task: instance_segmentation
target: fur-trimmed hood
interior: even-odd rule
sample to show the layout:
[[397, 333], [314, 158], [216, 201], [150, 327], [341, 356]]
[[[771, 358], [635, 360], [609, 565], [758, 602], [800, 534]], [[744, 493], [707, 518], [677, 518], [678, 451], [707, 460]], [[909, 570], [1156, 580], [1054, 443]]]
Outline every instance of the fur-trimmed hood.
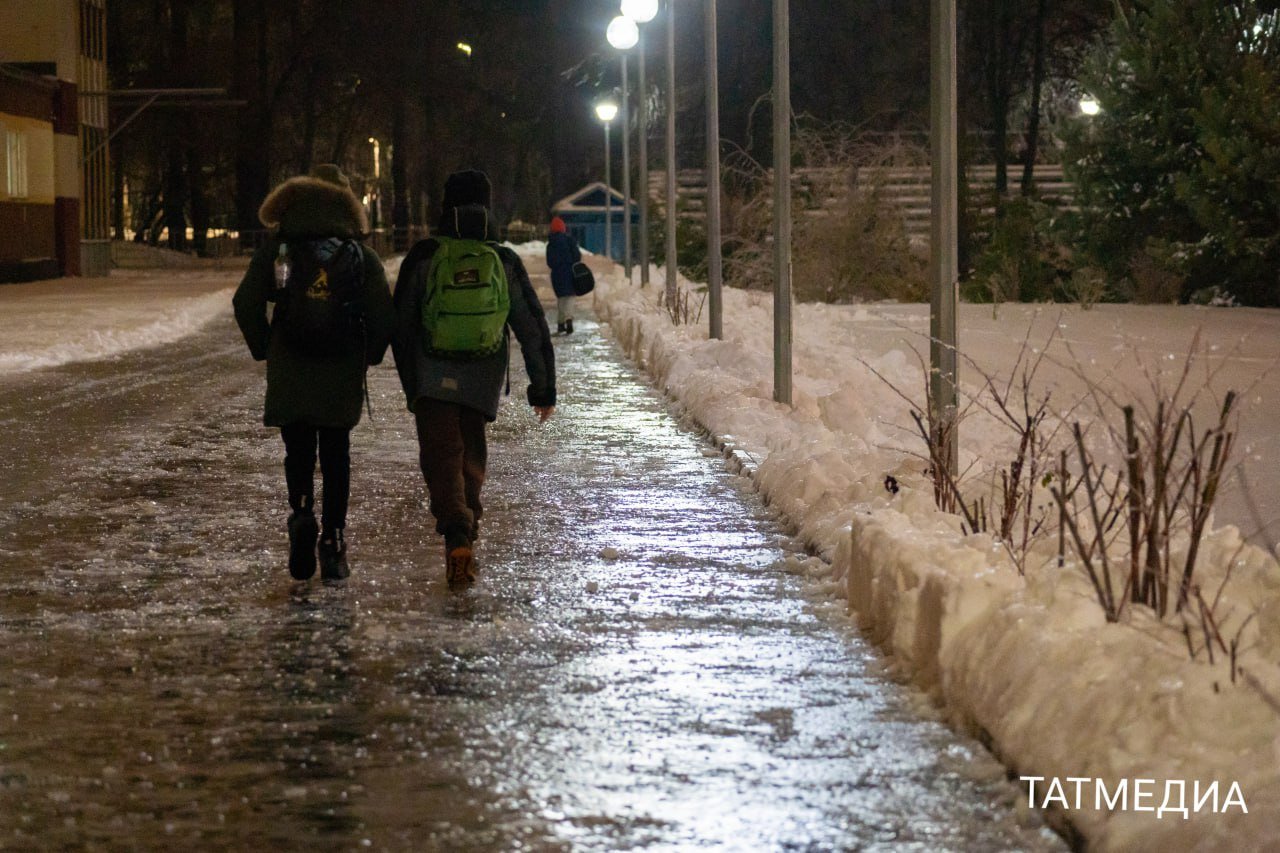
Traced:
[[331, 236], [356, 237], [366, 234], [369, 229], [366, 213], [362, 204], [350, 190], [325, 180], [308, 176], [290, 178], [272, 190], [260, 207], [259, 218], [264, 225], [283, 234], [302, 236]]

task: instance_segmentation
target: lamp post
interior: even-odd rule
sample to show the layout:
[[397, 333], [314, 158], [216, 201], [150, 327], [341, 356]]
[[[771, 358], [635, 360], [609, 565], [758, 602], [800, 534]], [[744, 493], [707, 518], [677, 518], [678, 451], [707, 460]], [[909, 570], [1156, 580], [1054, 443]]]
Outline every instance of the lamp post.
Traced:
[[648, 117], [648, 103], [645, 79], [645, 49], [642, 29], [638, 26], [651, 21], [658, 13], [659, 0], [621, 0], [621, 13], [637, 22], [639, 35], [637, 55], [639, 100], [637, 122], [639, 127], [638, 142], [639, 193], [641, 198], [639, 205], [639, 245], [638, 249], [641, 287], [649, 283], [649, 249], [648, 216], [649, 183], [647, 141]]
[[709, 338], [719, 339], [723, 338], [722, 301], [722, 258], [719, 141], [717, 21], [716, 0], [705, 0], [705, 46], [706, 82], [705, 87], [707, 152], [706, 156], [708, 284]]
[[792, 405], [792, 388], [791, 245], [792, 229], [790, 183], [790, 97], [789, 0], [773, 0], [774, 39], [773, 50], [773, 160], [774, 182], [774, 401], [788, 405]]
[[637, 44], [639, 37], [638, 27], [632, 19], [620, 14], [610, 22], [606, 33], [609, 43], [620, 52], [621, 59], [623, 150], [623, 184], [624, 206], [623, 214], [624, 230], [624, 273], [630, 282], [632, 257], [631, 240], [631, 224], [630, 220], [631, 202], [629, 149], [630, 128], [629, 123], [626, 51], [632, 48]]
[[956, 474], [958, 445], [956, 424], [957, 400], [958, 204], [958, 173], [956, 53], [956, 0], [932, 0], [931, 27], [931, 148], [932, 178], [930, 264], [931, 294], [930, 332], [930, 401], [931, 441], [952, 475]]
[[610, 123], [616, 117], [618, 110], [617, 104], [607, 100], [597, 104], [595, 110], [597, 118], [603, 123], [605, 132], [605, 254], [612, 261], [612, 241], [611, 178]]
[[677, 207], [675, 130], [676, 124], [675, 75], [675, 0], [667, 0], [666, 55], [666, 178], [666, 227], [665, 231], [666, 257], [666, 276], [665, 289], [668, 308], [675, 317], [676, 308], [678, 269], [676, 207]]

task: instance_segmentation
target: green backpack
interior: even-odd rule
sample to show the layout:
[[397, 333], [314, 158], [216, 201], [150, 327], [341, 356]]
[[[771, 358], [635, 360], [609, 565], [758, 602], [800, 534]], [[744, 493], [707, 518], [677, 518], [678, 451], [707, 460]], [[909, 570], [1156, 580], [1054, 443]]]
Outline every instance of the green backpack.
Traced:
[[504, 264], [493, 245], [482, 240], [437, 237], [438, 247], [430, 261], [422, 304], [422, 319], [425, 351], [437, 357], [464, 359], [485, 357], [496, 352], [502, 347], [510, 300]]

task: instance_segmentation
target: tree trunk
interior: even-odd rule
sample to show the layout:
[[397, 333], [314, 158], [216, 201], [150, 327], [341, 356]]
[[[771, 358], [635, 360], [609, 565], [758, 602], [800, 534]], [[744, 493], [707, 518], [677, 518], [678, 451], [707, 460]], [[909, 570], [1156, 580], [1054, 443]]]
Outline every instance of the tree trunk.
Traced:
[[124, 207], [125, 173], [125, 144], [122, 137], [117, 137], [110, 145], [112, 192], [112, 222], [115, 240], [124, 240], [126, 236], [126, 227]]
[[406, 251], [408, 247], [409, 221], [409, 210], [406, 154], [411, 148], [408, 139], [408, 97], [405, 86], [400, 86], [394, 97], [391, 154], [392, 200], [392, 223], [393, 247], [395, 251]]
[[270, 143], [272, 124], [266, 93], [266, 20], [264, 6], [254, 0], [234, 0], [233, 25], [235, 51], [234, 84], [235, 96], [248, 102], [240, 121], [235, 163], [236, 187], [235, 201], [236, 221], [242, 248], [250, 248], [256, 244], [253, 234], [262, 228], [257, 216], [258, 208], [270, 189]]
[[1047, 10], [1048, 0], [1038, 0], [1034, 23], [1033, 72], [1030, 111], [1025, 141], [1024, 159], [1021, 191], [1023, 196], [1032, 196], [1034, 188], [1034, 169], [1038, 154], [1039, 133], [1041, 116], [1041, 101], [1043, 84], [1045, 76], [1045, 31], [1047, 24]]
[[297, 155], [297, 174], [306, 174], [315, 163], [314, 157], [317, 132], [317, 117], [319, 113], [319, 106], [317, 102], [317, 72], [313, 65], [306, 77], [304, 85], [304, 104], [302, 137]]
[[174, 128], [167, 149], [163, 196], [163, 217], [164, 225], [168, 232], [168, 247], [177, 251], [186, 251], [186, 218], [184, 210], [187, 196], [183, 143], [177, 122], [173, 122]]
[[203, 161], [197, 144], [191, 144], [187, 147], [186, 160], [190, 199], [190, 216], [193, 233], [193, 248], [199, 257], [208, 257], [207, 237], [210, 224], [210, 208], [205, 187], [203, 168]]
[[993, 136], [992, 145], [995, 168], [995, 194], [997, 203], [1007, 195], [1008, 189], [1008, 131], [1007, 126], [1009, 106], [1007, 101], [993, 102]]
[[[163, 221], [168, 233], [168, 247], [182, 252], [186, 247], [186, 217], [187, 187], [184, 150], [187, 120], [179, 115], [169, 115], [165, 122], [168, 130], [165, 157], [165, 170], [163, 182]], [[186, 61], [188, 53], [187, 32], [188, 15], [185, 3], [172, 1], [168, 3], [168, 38], [164, 66], [166, 79], [173, 85], [183, 85], [188, 79]]]
[[992, 68], [993, 76], [990, 85], [993, 139], [992, 144], [995, 166], [995, 191], [997, 203], [1008, 194], [1008, 123], [1016, 57], [1013, 44], [1011, 0], [1000, 0], [993, 49]]

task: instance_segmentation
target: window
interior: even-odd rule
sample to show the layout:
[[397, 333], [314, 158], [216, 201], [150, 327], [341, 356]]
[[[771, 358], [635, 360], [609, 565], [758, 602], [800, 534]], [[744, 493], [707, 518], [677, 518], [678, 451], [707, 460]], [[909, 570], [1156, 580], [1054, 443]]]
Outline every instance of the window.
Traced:
[[81, 55], [92, 60], [105, 61], [106, 14], [100, 0], [80, 0], [80, 22], [79, 30]]
[[12, 198], [25, 198], [28, 194], [28, 182], [27, 143], [26, 134], [21, 131], [7, 130], [5, 134], [7, 185], [8, 195]]

